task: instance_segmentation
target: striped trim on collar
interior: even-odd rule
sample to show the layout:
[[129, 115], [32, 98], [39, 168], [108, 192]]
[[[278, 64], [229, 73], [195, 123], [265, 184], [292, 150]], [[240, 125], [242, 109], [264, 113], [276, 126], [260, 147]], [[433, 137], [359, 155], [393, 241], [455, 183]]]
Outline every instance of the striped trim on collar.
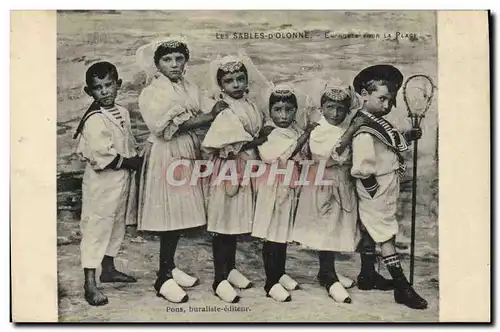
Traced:
[[398, 171], [400, 178], [403, 178], [406, 174], [406, 166], [405, 161], [401, 153], [408, 150], [408, 145], [405, 139], [393, 125], [383, 118], [376, 117], [365, 111], [361, 111], [360, 113], [366, 116], [372, 121], [369, 125], [360, 127], [357, 134], [363, 132], [371, 134], [391, 149], [397, 155], [399, 164]]
[[[386, 120], [382, 118], [375, 116], [365, 111], [361, 111], [363, 114], [382, 127], [387, 134], [386, 136], [389, 138], [390, 144], [400, 152], [404, 152], [404, 151], [408, 150], [408, 145], [406, 141], [395, 127]], [[385, 134], [383, 131], [381, 134]]]

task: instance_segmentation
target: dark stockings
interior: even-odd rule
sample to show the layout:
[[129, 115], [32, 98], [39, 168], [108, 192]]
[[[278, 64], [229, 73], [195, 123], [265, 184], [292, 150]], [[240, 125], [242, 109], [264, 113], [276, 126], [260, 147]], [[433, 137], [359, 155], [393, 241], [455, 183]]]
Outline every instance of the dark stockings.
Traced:
[[213, 257], [214, 263], [214, 275], [213, 290], [215, 291], [220, 282], [227, 279], [230, 271], [235, 268], [236, 242], [237, 239], [235, 235], [219, 234], [214, 234], [212, 242]]
[[269, 241], [265, 241], [263, 245], [263, 250], [262, 250], [264, 265], [266, 276], [266, 283], [264, 288], [267, 294], [273, 286], [278, 283], [281, 276], [285, 274], [286, 257], [287, 243], [278, 243]]
[[158, 277], [155, 284], [155, 288], [158, 292], [164, 282], [172, 278], [172, 271], [175, 267], [174, 259], [177, 246], [180, 236], [180, 231], [168, 231], [166, 232], [160, 232], [160, 245], [159, 268]]
[[326, 287], [327, 292], [333, 284], [338, 281], [338, 277], [335, 271], [335, 252], [331, 251], [319, 251], [319, 259], [320, 267], [318, 275], [318, 279], [321, 285]]

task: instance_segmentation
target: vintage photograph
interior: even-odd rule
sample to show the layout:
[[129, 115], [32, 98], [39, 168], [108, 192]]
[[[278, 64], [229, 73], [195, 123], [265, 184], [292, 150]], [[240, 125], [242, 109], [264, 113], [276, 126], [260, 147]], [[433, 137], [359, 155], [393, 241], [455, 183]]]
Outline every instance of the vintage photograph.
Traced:
[[303, 11], [299, 10], [223, 11], [100, 11], [57, 11], [57, 245], [58, 313], [60, 322], [435, 322], [439, 321], [439, 197], [437, 12], [433, 11]]

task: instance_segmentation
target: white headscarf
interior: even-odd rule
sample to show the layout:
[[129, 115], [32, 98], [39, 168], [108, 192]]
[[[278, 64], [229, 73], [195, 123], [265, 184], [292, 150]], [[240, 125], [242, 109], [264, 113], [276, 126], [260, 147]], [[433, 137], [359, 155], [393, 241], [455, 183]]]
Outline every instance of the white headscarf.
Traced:
[[350, 98], [350, 110], [360, 108], [360, 100], [359, 96], [355, 92], [353, 87], [345, 83], [341, 80], [337, 78], [334, 78], [326, 82], [325, 82], [323, 90], [321, 91], [321, 95], [316, 99], [319, 104], [322, 98], [326, 93], [330, 100], [339, 101], [343, 101]]
[[269, 85], [268, 81], [255, 66], [249, 56], [244, 51], [240, 49], [236, 55], [230, 55], [222, 57], [219, 54], [216, 59], [210, 62], [209, 67], [209, 83], [207, 87], [211, 96], [217, 100], [220, 99], [221, 89], [217, 81], [217, 73], [219, 69], [225, 67], [230, 71], [238, 69], [241, 64], [245, 66], [248, 74], [248, 86], [249, 94], [252, 98], [250, 99], [256, 99], [255, 97], [259, 95], [261, 91]]
[[323, 88], [318, 90], [319, 93], [316, 94], [314, 99], [318, 108], [321, 109], [321, 99], [326, 93], [330, 100], [339, 101], [343, 101], [349, 99], [350, 103], [349, 112], [345, 119], [340, 126], [345, 128], [350, 123], [357, 111], [362, 105], [361, 97], [356, 93], [353, 87], [345, 83], [341, 80], [337, 78], [333, 78], [328, 81], [323, 82]]
[[155, 40], [147, 44], [140, 47], [136, 52], [136, 61], [140, 68], [147, 74], [148, 80], [152, 78], [158, 71], [158, 70], [154, 61], [154, 55], [159, 46], [165, 43], [172, 42], [181, 42], [187, 45], [190, 53], [190, 57], [192, 57], [192, 51], [185, 36], [180, 35], [178, 36], [172, 36], [160, 39]]
[[310, 114], [314, 111], [314, 105], [311, 97], [304, 93], [291, 83], [280, 83], [275, 85], [274, 83], [269, 83], [263, 94], [261, 94], [261, 98], [260, 103], [265, 115], [266, 119], [266, 125], [272, 125], [272, 121], [270, 118], [270, 108], [269, 101], [271, 94], [294, 94], [296, 98], [297, 102], [297, 109], [295, 121], [299, 128], [304, 129], [311, 120]]

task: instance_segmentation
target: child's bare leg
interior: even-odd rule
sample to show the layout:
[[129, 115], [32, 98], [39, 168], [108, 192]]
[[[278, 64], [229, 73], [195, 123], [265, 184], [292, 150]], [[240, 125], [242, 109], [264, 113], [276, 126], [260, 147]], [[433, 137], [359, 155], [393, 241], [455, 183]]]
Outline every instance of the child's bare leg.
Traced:
[[383, 257], [385, 257], [396, 254], [395, 242], [395, 238], [393, 236], [393, 238], [385, 242], [380, 244], [381, 253]]
[[393, 238], [381, 244], [381, 247], [384, 263], [392, 276], [395, 284], [394, 297], [396, 302], [407, 306], [414, 309], [426, 309], [428, 304], [426, 300], [419, 296], [407, 280], [400, 263], [399, 257], [395, 248], [395, 238]]
[[105, 305], [109, 302], [107, 298], [97, 287], [95, 277], [96, 269], [84, 268], [84, 274], [85, 282], [84, 286], [85, 294], [85, 298], [89, 304], [95, 306], [100, 306]]

